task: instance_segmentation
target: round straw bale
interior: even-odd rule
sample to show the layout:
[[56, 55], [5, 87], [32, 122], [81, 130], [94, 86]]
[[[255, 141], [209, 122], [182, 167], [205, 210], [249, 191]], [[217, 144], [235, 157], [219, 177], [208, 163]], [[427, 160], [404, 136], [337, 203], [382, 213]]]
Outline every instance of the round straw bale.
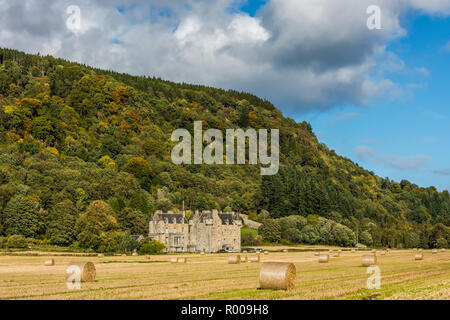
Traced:
[[333, 257], [340, 257], [340, 253], [338, 252], [337, 252], [333, 254]]
[[446, 250], [447, 249], [443, 248], [442, 247], [441, 252], [445, 252]]
[[264, 255], [268, 255], [270, 253], [268, 251], [264, 251]]
[[295, 265], [291, 263], [277, 262], [265, 262], [262, 266], [260, 272], [260, 289], [285, 290], [291, 290], [295, 288], [296, 274], [296, 270]]
[[383, 251], [379, 254], [382, 255], [386, 255], [386, 251]]
[[416, 254], [415, 256], [415, 260], [423, 260], [423, 254], [419, 253], [421, 254]]
[[438, 250], [437, 249], [433, 249], [432, 252], [432, 254], [437, 254], [438, 252]]
[[187, 263], [187, 258], [178, 258], [177, 261], [179, 263]]
[[47, 266], [54, 266], [55, 264], [55, 263], [54, 259], [47, 259], [46, 261], [45, 259], [44, 265]]
[[257, 255], [251, 256], [249, 259], [250, 262], [258, 262], [259, 264], [260, 260], [260, 256], [258, 253]]
[[338, 252], [341, 253], [342, 251], [342, 249], [339, 249]]
[[228, 264], [240, 264], [241, 260], [240, 255], [233, 255], [228, 257]]
[[98, 258], [104, 258], [104, 254], [98, 254]]
[[203, 251], [199, 254], [204, 255], [205, 255], [205, 251], [204, 253]]
[[178, 259], [177, 258], [173, 258], [169, 261], [172, 263], [178, 263]]
[[351, 249], [351, 252], [354, 253], [355, 251], [355, 249]]
[[376, 249], [372, 249], [371, 253], [376, 253], [377, 252]]
[[[76, 266], [80, 268], [81, 276], [81, 282], [92, 282], [95, 280], [96, 276], [96, 270], [95, 265], [91, 262], [70, 262], [68, 266], [68, 268], [74, 266]], [[67, 274], [67, 278], [71, 275]]]
[[288, 252], [288, 249], [284, 249], [283, 252], [286, 253]]
[[315, 251], [314, 256], [320, 256], [320, 252], [316, 252]]
[[417, 250], [420, 252], [421, 252], [424, 250], [422, 249]]
[[137, 252], [133, 252], [132, 256], [138, 256], [138, 253]]
[[334, 251], [331, 249], [329, 249], [329, 253], [332, 253]]
[[240, 259], [241, 259], [241, 263], [249, 262], [248, 261], [248, 257], [246, 256], [241, 256]]
[[372, 254], [368, 255], [363, 255], [362, 258], [362, 266], [367, 267], [372, 265], [376, 265], [377, 263], [377, 259], [376, 255]]
[[126, 254], [122, 254], [122, 257], [127, 257], [127, 255]]
[[329, 259], [329, 254], [321, 254], [319, 257], [319, 263], [328, 263]]
[[246, 253], [244, 254], [248, 253], [247, 250], [243, 250], [242, 253]]

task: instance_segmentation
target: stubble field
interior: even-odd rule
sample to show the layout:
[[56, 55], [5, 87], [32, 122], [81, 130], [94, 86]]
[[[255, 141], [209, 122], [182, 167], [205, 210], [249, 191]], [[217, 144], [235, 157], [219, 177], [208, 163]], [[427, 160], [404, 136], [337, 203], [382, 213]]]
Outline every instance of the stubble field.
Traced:
[[[227, 263], [228, 254], [212, 254], [202, 256], [198, 254], [174, 255], [160, 255], [131, 257], [113, 256], [101, 258], [93, 257], [58, 256], [49, 254], [37, 256], [0, 255], [0, 299], [149, 299], [153, 300], [170, 299], [356, 299], [450, 299], [450, 250], [433, 255], [430, 250], [424, 250], [424, 261], [414, 261], [415, 250], [394, 250], [384, 256], [378, 255], [378, 265], [381, 271], [381, 290], [370, 290], [366, 288], [366, 281], [370, 275], [366, 273], [367, 268], [361, 266], [361, 256], [367, 252], [357, 252], [343, 251], [340, 257], [330, 257], [330, 263], [319, 264], [314, 252], [272, 252], [267, 255], [261, 255], [261, 263], [245, 263], [233, 265]], [[297, 270], [296, 290], [288, 291], [259, 290], [259, 271], [264, 261], [294, 262]], [[96, 282], [82, 283], [81, 290], [68, 290], [65, 281], [65, 270], [70, 261], [90, 261], [94, 263], [97, 271]], [[171, 264], [170, 259], [174, 257], [187, 257], [187, 264]], [[44, 266], [44, 259], [55, 258], [55, 266]]]

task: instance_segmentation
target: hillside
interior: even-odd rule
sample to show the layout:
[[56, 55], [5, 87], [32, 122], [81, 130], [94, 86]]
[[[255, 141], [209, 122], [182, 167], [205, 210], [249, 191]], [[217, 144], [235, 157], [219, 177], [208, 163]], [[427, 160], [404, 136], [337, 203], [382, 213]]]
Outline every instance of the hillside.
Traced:
[[[405, 180], [398, 182], [379, 177], [329, 149], [317, 139], [308, 123], [298, 123], [286, 117], [269, 102], [250, 94], [134, 76], [96, 69], [59, 59], [26, 54], [12, 50], [0, 49], [3, 60], [0, 72], [0, 235], [8, 236], [17, 234], [61, 245], [75, 244], [98, 249], [98, 242], [110, 240], [125, 232], [133, 234], [145, 232], [147, 219], [157, 210], [181, 209], [183, 200], [186, 208], [193, 210], [214, 209], [239, 211], [261, 219], [269, 213], [273, 219], [294, 215], [304, 216], [313, 225], [319, 216], [338, 222], [365, 237], [369, 235], [375, 245], [427, 247], [447, 246], [450, 241], [450, 196], [448, 191], [438, 192], [434, 187], [422, 188]], [[191, 165], [177, 166], [171, 163], [170, 155], [173, 144], [170, 140], [171, 133], [180, 127], [192, 131], [195, 120], [203, 120], [203, 130], [210, 128], [276, 128], [280, 130], [280, 170], [278, 175], [261, 177], [258, 166], [246, 165]], [[99, 225], [90, 231], [92, 212], [98, 213]], [[97, 234], [95, 246], [87, 234]]]

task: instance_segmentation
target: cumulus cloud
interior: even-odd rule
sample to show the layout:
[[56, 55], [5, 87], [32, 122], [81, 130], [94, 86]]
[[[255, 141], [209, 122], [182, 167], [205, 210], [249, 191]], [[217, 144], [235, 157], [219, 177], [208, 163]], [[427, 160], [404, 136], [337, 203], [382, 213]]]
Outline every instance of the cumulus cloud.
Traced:
[[384, 166], [385, 167], [394, 169], [402, 171], [411, 170], [416, 170], [422, 168], [433, 159], [429, 156], [423, 155], [419, 155], [404, 157], [393, 155], [388, 155], [379, 153], [372, 149], [368, 147], [364, 146], [359, 146], [355, 148], [355, 153], [358, 158], [363, 161], [370, 161]]
[[[408, 10], [414, 9], [433, 15], [449, 15], [450, 0], [301, 0], [270, 0], [253, 18], [237, 9], [245, 0], [142, 0], [128, 1], [122, 0], [76, 1], [81, 10], [82, 29], [74, 33], [65, 27], [67, 16], [66, 9], [74, 1], [64, 0], [24, 0], [20, 1], [0, 0], [0, 46], [14, 48], [28, 52], [49, 54], [104, 68], [140, 75], [158, 76], [167, 79], [249, 91], [272, 101], [279, 107], [292, 112], [323, 109], [348, 103], [363, 105], [380, 94], [394, 94], [399, 91], [383, 70], [393, 70], [392, 65], [403, 68], [402, 60], [386, 50], [388, 42], [406, 34], [400, 23], [399, 17]], [[382, 14], [382, 30], [369, 30], [366, 25], [368, 5], [379, 4]]]

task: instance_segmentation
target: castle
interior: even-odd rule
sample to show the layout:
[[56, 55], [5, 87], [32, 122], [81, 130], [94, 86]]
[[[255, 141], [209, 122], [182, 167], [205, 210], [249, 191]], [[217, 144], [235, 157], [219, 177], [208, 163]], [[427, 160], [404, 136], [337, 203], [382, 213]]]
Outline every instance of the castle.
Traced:
[[161, 211], [156, 212], [149, 222], [149, 237], [154, 240], [158, 240], [166, 245], [166, 252], [205, 252], [209, 253], [224, 250], [240, 252], [241, 246], [241, 236], [240, 231], [242, 224], [239, 214], [233, 212], [229, 213], [220, 213], [216, 210], [193, 213], [188, 222], [184, 212], [176, 214], [171, 212], [165, 213]]

